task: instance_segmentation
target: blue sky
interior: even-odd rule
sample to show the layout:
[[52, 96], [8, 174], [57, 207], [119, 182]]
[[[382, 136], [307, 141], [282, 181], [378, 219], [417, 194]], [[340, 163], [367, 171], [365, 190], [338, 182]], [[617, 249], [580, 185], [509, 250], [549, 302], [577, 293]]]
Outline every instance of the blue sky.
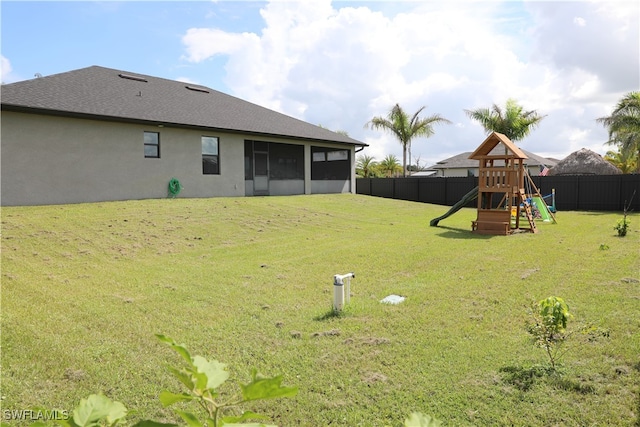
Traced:
[[201, 84], [330, 129], [347, 131], [349, 135], [371, 145], [365, 152], [379, 159], [390, 153], [402, 158], [399, 144], [389, 135], [363, 128], [373, 116], [384, 115], [396, 102], [412, 113], [424, 105], [426, 115], [437, 113], [453, 121], [452, 125], [438, 125], [432, 138], [416, 140], [411, 150], [422, 166], [476, 148], [486, 136], [480, 127], [468, 119], [463, 110], [504, 104], [507, 98], [515, 98], [526, 108], [547, 115], [538, 128], [519, 145], [540, 155], [561, 158], [583, 147], [605, 154], [607, 133], [594, 119], [609, 114], [617, 101], [627, 92], [640, 89], [639, 40], [640, 7], [637, 2], [620, 1], [592, 2], [499, 1], [401, 2], [312, 0], [303, 2], [200, 1], [190, 2], [156, 1], [96, 2], [70, 1], [1, 1], [1, 25], [2, 83], [9, 83], [95, 65]]

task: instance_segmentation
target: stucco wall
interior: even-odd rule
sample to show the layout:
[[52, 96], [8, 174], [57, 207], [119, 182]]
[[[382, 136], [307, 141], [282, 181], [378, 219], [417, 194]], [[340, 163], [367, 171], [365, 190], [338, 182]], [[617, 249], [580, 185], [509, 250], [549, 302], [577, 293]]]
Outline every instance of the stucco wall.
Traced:
[[[445, 177], [467, 177], [468, 175], [468, 169], [466, 168], [451, 168], [449, 169], [442, 169], [444, 178]], [[474, 172], [477, 176], [477, 168], [475, 168], [475, 172]]]
[[[200, 131], [57, 117], [2, 111], [1, 192], [2, 205], [28, 205], [74, 203], [98, 201], [155, 198], [167, 197], [168, 181], [174, 177], [179, 179], [183, 187], [180, 197], [244, 196], [243, 140], [242, 136], [206, 133]], [[220, 137], [220, 175], [202, 175], [201, 140], [202, 135]], [[160, 158], [144, 158], [143, 131], [160, 132]]]
[[312, 181], [311, 186], [311, 190], [312, 194], [322, 194], [339, 193], [343, 193], [350, 192], [350, 181], [340, 180], [323, 180], [321, 181]]
[[[257, 138], [244, 135], [148, 125], [121, 123], [2, 111], [1, 166], [1, 202], [2, 206], [23, 205], [38, 205], [155, 198], [168, 197], [168, 183], [171, 178], [177, 178], [184, 187], [178, 197], [194, 198], [198, 197], [243, 196], [253, 192], [244, 178], [244, 140]], [[268, 142], [304, 144], [305, 164], [305, 180], [271, 181], [271, 195], [347, 192], [355, 192], [355, 187], [348, 182], [311, 182], [310, 143], [285, 141], [275, 138], [259, 138]], [[219, 175], [203, 175], [201, 136], [219, 137]], [[160, 133], [160, 158], [144, 158], [144, 131]], [[341, 148], [351, 150], [352, 184], [355, 179], [354, 148], [314, 142], [313, 145]]]

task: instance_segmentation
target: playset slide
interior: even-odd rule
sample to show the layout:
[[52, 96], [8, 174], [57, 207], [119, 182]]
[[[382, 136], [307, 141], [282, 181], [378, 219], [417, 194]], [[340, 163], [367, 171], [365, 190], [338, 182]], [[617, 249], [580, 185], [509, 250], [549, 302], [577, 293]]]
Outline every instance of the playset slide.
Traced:
[[469, 191], [466, 195], [464, 195], [462, 199], [452, 206], [449, 211], [448, 211], [443, 215], [433, 219], [430, 222], [430, 226], [438, 226], [439, 221], [448, 217], [460, 210], [463, 207], [472, 201], [477, 199], [479, 187], [476, 186], [473, 190]]
[[537, 196], [533, 196], [531, 199], [531, 205], [535, 206], [540, 215], [540, 219], [544, 222], [548, 222], [555, 221], [551, 216], [549, 212], [549, 208], [546, 203], [541, 197]]

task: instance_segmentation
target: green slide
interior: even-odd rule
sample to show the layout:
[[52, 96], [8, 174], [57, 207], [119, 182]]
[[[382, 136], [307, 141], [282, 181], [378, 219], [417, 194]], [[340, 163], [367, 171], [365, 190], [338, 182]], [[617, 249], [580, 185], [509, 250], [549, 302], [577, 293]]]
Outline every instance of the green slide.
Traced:
[[540, 215], [540, 219], [545, 222], [549, 222], [553, 221], [555, 222], [549, 213], [546, 203], [542, 198], [534, 195], [531, 199], [531, 204], [536, 208]]
[[462, 199], [452, 206], [449, 211], [448, 211], [443, 215], [439, 217], [435, 218], [430, 221], [430, 226], [438, 226], [439, 221], [448, 217], [455, 213], [470, 202], [477, 199], [479, 187], [475, 187], [474, 189], [470, 191], [465, 195], [464, 195]]

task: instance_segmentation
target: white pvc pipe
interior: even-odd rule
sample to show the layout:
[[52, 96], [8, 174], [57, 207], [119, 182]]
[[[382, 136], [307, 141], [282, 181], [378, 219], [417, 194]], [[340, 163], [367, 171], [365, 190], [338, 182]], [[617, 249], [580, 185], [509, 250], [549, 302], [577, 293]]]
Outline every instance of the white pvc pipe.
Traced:
[[[345, 301], [347, 304], [350, 300], [350, 278], [355, 277], [355, 273], [351, 272], [343, 275], [334, 275], [334, 298], [333, 309], [336, 311], [340, 311], [344, 309]], [[347, 279], [346, 288], [346, 301], [345, 298], [345, 291], [344, 280]]]
[[344, 306], [344, 287], [341, 281], [339, 284], [335, 279], [334, 281], [334, 296], [333, 307], [334, 311], [342, 311], [342, 310]]

